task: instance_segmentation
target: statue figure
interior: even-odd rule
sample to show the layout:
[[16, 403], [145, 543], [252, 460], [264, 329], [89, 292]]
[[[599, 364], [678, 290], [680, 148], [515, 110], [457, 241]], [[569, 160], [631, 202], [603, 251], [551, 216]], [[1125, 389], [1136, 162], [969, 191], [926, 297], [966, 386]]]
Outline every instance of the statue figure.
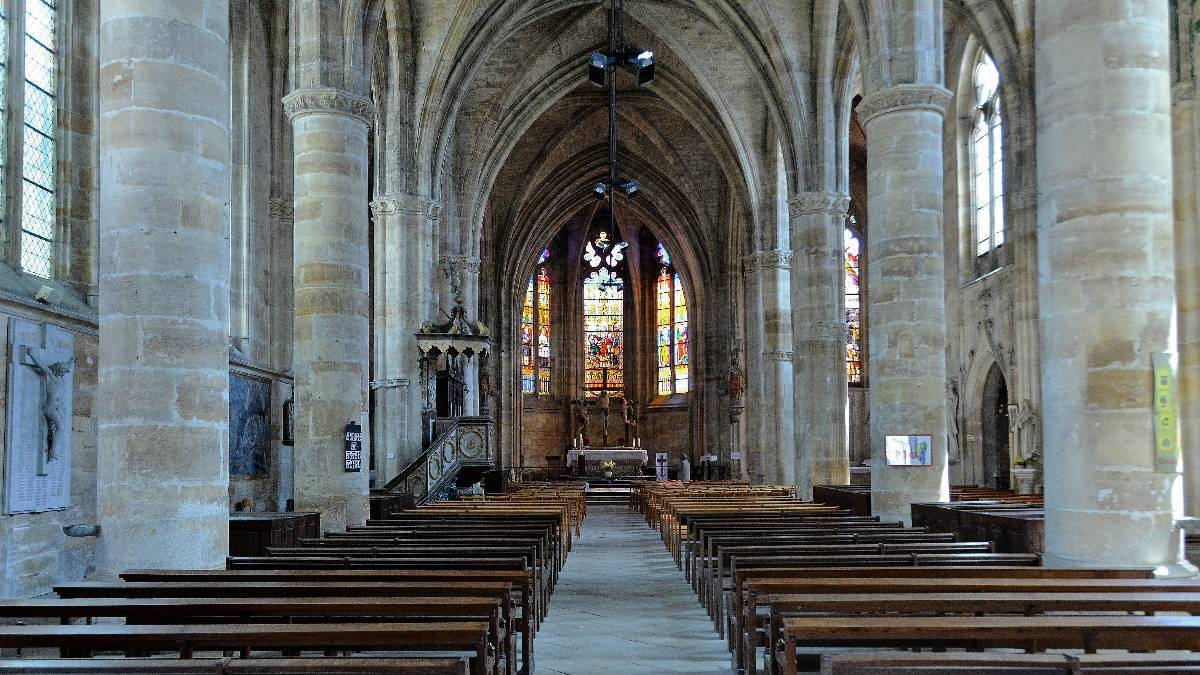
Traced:
[[451, 294], [454, 299], [456, 304], [461, 305], [464, 301], [462, 289], [463, 284], [462, 277], [462, 272], [452, 258], [443, 258], [442, 263], [443, 270], [449, 280]]
[[586, 406], [583, 401], [576, 401], [575, 412], [575, 417], [577, 426], [576, 431], [576, 437], [585, 438], [588, 420], [588, 411]]
[[632, 445], [636, 437], [637, 415], [635, 406], [626, 399], [622, 397], [623, 415], [626, 439], [627, 444]]
[[33, 348], [25, 347], [25, 355], [31, 368], [39, 377], [41, 399], [42, 421], [44, 425], [45, 462], [56, 460], [55, 442], [60, 430], [69, 433], [71, 426], [71, 411], [64, 409], [63, 402], [67, 399], [62, 393], [63, 388], [72, 386], [68, 376], [75, 361], [74, 357], [66, 361], [50, 364], [43, 364], [35, 354]]

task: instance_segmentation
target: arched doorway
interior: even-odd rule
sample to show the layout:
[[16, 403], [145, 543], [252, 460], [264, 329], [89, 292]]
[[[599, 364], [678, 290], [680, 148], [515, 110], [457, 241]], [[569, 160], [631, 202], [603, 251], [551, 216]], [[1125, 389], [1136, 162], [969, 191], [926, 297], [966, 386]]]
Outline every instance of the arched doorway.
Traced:
[[981, 424], [981, 435], [983, 446], [983, 483], [991, 487], [1008, 489], [1010, 481], [1009, 469], [1010, 465], [1008, 399], [1008, 388], [1003, 374], [998, 366], [993, 363], [986, 380], [982, 399]]

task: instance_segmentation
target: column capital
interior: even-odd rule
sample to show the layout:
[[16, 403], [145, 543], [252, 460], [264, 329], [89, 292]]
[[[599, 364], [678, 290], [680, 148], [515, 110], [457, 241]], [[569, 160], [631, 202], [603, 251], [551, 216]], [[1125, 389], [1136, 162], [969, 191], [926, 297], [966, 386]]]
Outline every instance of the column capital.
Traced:
[[283, 105], [285, 114], [291, 123], [303, 116], [311, 114], [328, 114], [349, 117], [362, 122], [369, 127], [373, 124], [375, 113], [375, 104], [367, 97], [342, 90], [329, 88], [331, 89], [299, 89], [283, 97]]
[[849, 196], [837, 193], [821, 192], [802, 192], [794, 195], [788, 200], [790, 217], [795, 217], [816, 214], [826, 214], [831, 216], [844, 218], [849, 213], [850, 200]]
[[454, 269], [467, 272], [474, 274], [478, 274], [481, 269], [481, 259], [474, 256], [458, 254], [451, 254], [441, 256], [442, 265], [451, 265]]
[[373, 217], [377, 218], [389, 215], [400, 214], [422, 216], [434, 220], [440, 219], [442, 204], [434, 200], [414, 194], [403, 193], [396, 195], [388, 195], [382, 196], [370, 202], [369, 206]]
[[745, 268], [748, 273], [759, 270], [774, 269], [790, 269], [790, 264], [792, 255], [789, 251], [775, 250], [769, 250], [752, 253], [744, 257], [744, 262]]
[[942, 86], [933, 84], [901, 84], [870, 93], [858, 104], [857, 113], [864, 126], [868, 125], [872, 120], [885, 114], [908, 111], [927, 111], [945, 115], [952, 96], [951, 92]]

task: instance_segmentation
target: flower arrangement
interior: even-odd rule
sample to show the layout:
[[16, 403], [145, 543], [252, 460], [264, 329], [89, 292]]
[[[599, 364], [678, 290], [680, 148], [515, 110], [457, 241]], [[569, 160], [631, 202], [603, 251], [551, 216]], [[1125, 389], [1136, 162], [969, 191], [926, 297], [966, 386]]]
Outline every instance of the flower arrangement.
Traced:
[[1023, 469], [1036, 469], [1040, 464], [1040, 458], [1039, 453], [1035, 452], [1028, 456], [1019, 458], [1013, 462], [1013, 467]]
[[616, 468], [616, 464], [614, 460], [605, 460], [600, 463], [601, 469], [605, 472], [613, 472]]

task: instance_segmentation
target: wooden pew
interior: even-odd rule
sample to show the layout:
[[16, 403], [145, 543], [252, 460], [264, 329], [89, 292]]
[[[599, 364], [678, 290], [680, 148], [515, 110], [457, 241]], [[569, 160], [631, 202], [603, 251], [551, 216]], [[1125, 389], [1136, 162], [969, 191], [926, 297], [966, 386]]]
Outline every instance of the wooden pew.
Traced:
[[104, 624], [86, 625], [0, 625], [0, 647], [23, 648], [55, 648], [68, 651], [71, 656], [90, 657], [93, 652], [139, 650], [178, 653], [179, 658], [190, 659], [199, 651], [240, 651], [246, 658], [255, 650], [285, 650], [396, 651], [469, 653], [471, 675], [485, 675], [494, 671], [492, 646], [488, 642], [488, 625], [481, 621], [460, 622], [380, 623], [231, 624], [131, 625]]
[[[252, 598], [291, 599], [301, 598], [311, 600], [335, 598], [366, 606], [370, 599], [428, 598], [438, 596], [448, 599], [486, 597], [499, 603], [507, 639], [497, 645], [498, 657], [507, 659], [509, 664], [515, 664], [514, 630], [512, 626], [511, 584], [501, 581], [476, 582], [468, 581], [304, 581], [296, 579], [280, 582], [275, 574], [275, 581], [140, 581], [118, 582], [76, 582], [55, 587], [55, 592], [64, 600], [131, 599], [173, 599], [182, 602], [185, 598], [211, 604], [218, 600]], [[523, 653], [532, 658], [532, 629], [518, 627], [522, 631]], [[420, 607], [413, 607], [410, 612], [420, 611]]]
[[970, 672], [991, 675], [1179, 675], [1200, 673], [1200, 654], [1121, 654], [1087, 655], [999, 653], [962, 653], [950, 654], [878, 653], [870, 654], [839, 654], [822, 656], [821, 675], [947, 675]]
[[0, 660], [0, 675], [293, 675], [467, 675], [468, 667], [463, 659], [377, 658], [250, 658], [246, 659], [222, 658], [218, 659], [200, 658], [181, 660], [124, 658], [120, 659], [16, 659]]
[[904, 649], [960, 647], [967, 648], [1010, 648], [1038, 652], [1048, 649], [1080, 649], [1093, 654], [1099, 649], [1200, 650], [1200, 617], [1186, 616], [941, 616], [853, 616], [809, 617], [786, 617], [782, 621], [782, 645], [778, 646], [783, 675], [794, 675], [797, 671], [797, 650], [798, 646], [885, 647]]

